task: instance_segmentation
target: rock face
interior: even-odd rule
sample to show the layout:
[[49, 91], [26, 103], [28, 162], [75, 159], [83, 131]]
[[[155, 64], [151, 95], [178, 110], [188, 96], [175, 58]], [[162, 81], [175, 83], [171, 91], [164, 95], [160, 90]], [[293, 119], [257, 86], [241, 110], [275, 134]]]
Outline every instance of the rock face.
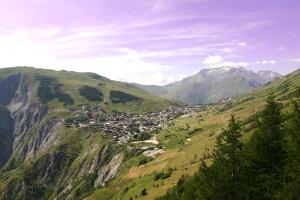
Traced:
[[59, 107], [54, 109], [50, 109], [47, 104], [42, 102], [38, 97], [37, 92], [39, 86], [37, 81], [33, 78], [37, 75], [35, 74], [20, 73], [11, 75], [1, 74], [0, 87], [0, 181], [0, 200], [5, 199], [81, 199], [97, 188], [105, 186], [108, 181], [116, 177], [122, 165], [124, 154], [116, 144], [110, 142], [105, 138], [100, 137], [99, 131], [96, 133], [74, 129], [66, 129], [62, 118], [69, 114], [64, 107]]
[[14, 149], [17, 149], [22, 141], [26, 138], [31, 131], [34, 125], [37, 125], [47, 113], [47, 108], [46, 106], [39, 103], [29, 103], [22, 107], [18, 110], [12, 113], [12, 116], [14, 120], [14, 139], [15, 137], [14, 144]]
[[123, 154], [119, 154], [115, 156], [114, 156], [108, 164], [101, 168], [98, 172], [98, 177], [95, 182], [94, 184], [96, 188], [103, 187], [104, 187], [107, 182], [112, 179], [116, 177], [120, 166], [123, 160]]
[[[34, 86], [29, 84], [26, 79], [26, 75], [18, 74], [16, 75], [12, 75], [0, 81], [0, 90], [1, 94], [0, 99], [0, 103], [5, 111], [1, 116], [7, 123], [6, 132], [9, 136], [8, 137], [7, 149], [5, 154], [9, 156], [0, 163], [0, 167], [5, 164], [4, 160], [8, 160], [10, 155], [6, 153], [8, 152], [13, 152], [18, 153], [16, 149], [20, 149], [26, 139], [27, 139], [31, 136], [31, 132], [34, 126], [37, 126], [46, 115], [48, 111], [47, 106], [37, 102], [32, 102], [32, 95], [34, 94], [35, 90]], [[24, 148], [19, 155], [21, 159], [25, 159], [29, 154], [28, 152], [24, 152]]]
[[22, 153], [25, 157], [26, 160], [29, 159], [33, 158], [39, 153], [47, 150], [53, 146], [58, 144], [57, 138], [62, 127], [62, 123], [61, 120], [53, 119], [51, 119], [43, 124], [39, 130], [37, 132], [32, 138], [29, 143], [26, 144], [22, 149]]

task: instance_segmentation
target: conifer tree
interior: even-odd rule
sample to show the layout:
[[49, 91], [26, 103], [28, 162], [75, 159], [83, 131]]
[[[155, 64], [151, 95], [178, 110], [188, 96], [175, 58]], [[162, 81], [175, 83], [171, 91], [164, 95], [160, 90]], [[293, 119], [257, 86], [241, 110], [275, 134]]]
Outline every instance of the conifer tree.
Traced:
[[[241, 133], [242, 129], [240, 123], [236, 119], [234, 115], [231, 115], [227, 128], [223, 130], [222, 134], [220, 136], [217, 140], [216, 148], [212, 155], [213, 161], [213, 165], [209, 168], [202, 162], [200, 171], [203, 171], [202, 181], [205, 182], [206, 188], [204, 185], [203, 187], [206, 191], [201, 193], [206, 197], [203, 199], [212, 199], [233, 200], [242, 199], [243, 192], [243, 184], [241, 178], [241, 169], [243, 157], [242, 154], [243, 145], [241, 141], [242, 134]], [[207, 196], [208, 193], [212, 196]], [[211, 191], [208, 191], [208, 187]]]
[[[297, 99], [292, 102], [293, 106], [292, 115], [291, 113], [291, 118], [290, 123], [291, 121], [290, 127], [290, 131], [292, 134], [292, 136], [297, 146], [297, 148], [300, 152], [300, 100], [298, 99]], [[300, 98], [300, 86], [297, 90], [297, 97]]]
[[287, 123], [289, 137], [288, 154], [288, 161], [285, 172], [286, 180], [285, 186], [281, 193], [281, 197], [288, 200], [291, 200], [299, 198], [300, 194], [300, 98], [300, 88], [298, 88], [296, 97], [299, 98], [292, 101], [292, 110], [289, 115]]
[[283, 180], [283, 172], [287, 155], [285, 148], [284, 140], [285, 132], [283, 126], [283, 118], [281, 112], [281, 105], [275, 101], [273, 94], [268, 97], [267, 104], [260, 117], [257, 123], [257, 129], [252, 139], [252, 145], [253, 153], [250, 158], [252, 171], [251, 171], [249, 179], [253, 178], [254, 182], [253, 183], [252, 199], [275, 199], [277, 193], [280, 188], [282, 188]]

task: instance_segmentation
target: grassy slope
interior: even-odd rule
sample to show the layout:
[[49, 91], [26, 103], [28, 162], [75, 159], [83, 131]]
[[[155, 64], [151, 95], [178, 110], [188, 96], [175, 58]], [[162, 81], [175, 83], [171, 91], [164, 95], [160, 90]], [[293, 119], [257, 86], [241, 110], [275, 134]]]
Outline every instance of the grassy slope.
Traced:
[[[221, 128], [225, 126], [231, 113], [235, 113], [240, 120], [245, 120], [262, 109], [264, 106], [266, 98], [271, 91], [274, 92], [278, 100], [287, 103], [293, 98], [293, 94], [298, 86], [300, 86], [300, 71], [297, 71], [262, 88], [254, 91], [248, 94], [237, 97], [236, 101], [230, 109], [224, 109], [224, 105], [211, 107], [208, 111], [199, 114], [203, 116], [204, 121], [198, 122], [199, 116], [194, 116], [190, 118], [176, 120], [174, 125], [168, 128], [157, 135], [158, 138], [166, 148], [166, 152], [161, 155], [156, 159], [144, 165], [140, 166], [135, 165], [131, 167], [128, 166], [118, 178], [112, 181], [108, 187], [97, 191], [87, 199], [93, 200], [100, 199], [129, 199], [136, 196], [140, 199], [150, 200], [165, 194], [169, 188], [173, 187], [181, 176], [186, 174], [190, 175], [195, 173], [198, 169], [199, 163], [199, 159], [214, 147], [216, 135], [220, 132]], [[154, 181], [154, 172], [166, 171], [169, 167], [176, 168], [171, 177], [164, 180]], [[194, 128], [200, 128], [203, 129], [193, 134], [192, 136], [187, 133], [191, 132], [186, 128], [186, 124]], [[148, 195], [144, 196], [140, 195], [143, 188], [148, 189]], [[126, 187], [130, 187], [128, 191], [124, 192]], [[244, 135], [246, 140], [248, 135]], [[186, 140], [189, 137], [191, 141]]]
[[[0, 69], [0, 79], [12, 74], [22, 73], [28, 75], [31, 81], [35, 82], [34, 76], [37, 74], [52, 77], [56, 79], [58, 83], [63, 84], [62, 89], [65, 93], [68, 93], [72, 97], [74, 101], [76, 106], [83, 104], [100, 104], [96, 102], [91, 102], [86, 99], [79, 94], [78, 89], [85, 85], [91, 86], [101, 90], [104, 94], [104, 101], [101, 103], [106, 110], [111, 111], [116, 111], [120, 112], [124, 111], [139, 112], [147, 111], [158, 110], [173, 104], [173, 103], [165, 99], [151, 95], [141, 90], [136, 87], [129, 84], [110, 80], [104, 77], [95, 74], [89, 73], [81, 73], [66, 71], [59, 71], [40, 69], [25, 67], [18, 67], [14, 68], [8, 68]], [[120, 90], [138, 97], [143, 100], [139, 100], [125, 103], [113, 104], [109, 99], [109, 94], [110, 90]], [[60, 103], [54, 101], [50, 103], [50, 107], [55, 108], [61, 108], [64, 106]]]
[[[100, 103], [94, 102], [90, 102], [80, 95], [78, 89], [85, 85], [95, 87], [104, 93], [104, 101], [100, 104], [108, 111], [123, 111], [140, 112], [154, 110], [159, 110], [173, 104], [173, 103], [162, 98], [153, 96], [135, 87], [128, 84], [110, 80], [95, 74], [48, 70], [25, 67], [18, 67], [14, 68], [8, 68], [0, 69], [0, 80], [10, 75], [19, 73], [26, 74], [26, 81], [36, 85], [39, 83], [35, 80], [35, 75], [40, 75], [55, 78], [56, 82], [63, 85], [62, 88], [63, 92], [68, 93], [76, 103], [70, 107], [79, 107], [83, 104], [87, 104], [91, 105]], [[99, 132], [95, 133], [85, 132], [79, 132], [74, 130], [66, 129], [60, 133], [59, 138], [60, 143], [54, 146], [46, 152], [43, 152], [33, 159], [23, 162], [15, 169], [1, 173], [0, 180], [0, 193], [7, 188], [7, 184], [9, 184], [15, 180], [24, 180], [34, 169], [33, 164], [38, 164], [50, 154], [59, 151], [65, 153], [67, 158], [76, 156], [76, 159], [70, 163], [63, 164], [65, 168], [67, 168], [70, 174], [66, 176], [71, 176], [73, 172], [80, 171], [80, 167], [81, 159], [87, 159], [83, 162], [88, 163], [92, 162], [96, 155], [105, 144], [109, 143], [108, 139], [102, 136], [105, 134]], [[131, 94], [140, 98], [140, 100], [127, 103], [113, 104], [109, 99], [109, 94], [110, 90], [119, 90]], [[69, 114], [64, 105], [56, 100], [49, 102], [50, 111], [43, 121], [46, 121], [52, 117], [56, 117], [62, 118]], [[53, 190], [58, 190], [60, 186], [66, 186], [70, 183], [65, 182], [54, 186]], [[62, 150], [58, 148], [67, 144], [67, 148]], [[38, 101], [38, 97], [34, 95], [32, 99]], [[32, 184], [38, 184], [39, 180], [31, 180], [36, 182]], [[85, 158], [87, 151], [90, 154]], [[82, 183], [80, 180], [78, 183]]]

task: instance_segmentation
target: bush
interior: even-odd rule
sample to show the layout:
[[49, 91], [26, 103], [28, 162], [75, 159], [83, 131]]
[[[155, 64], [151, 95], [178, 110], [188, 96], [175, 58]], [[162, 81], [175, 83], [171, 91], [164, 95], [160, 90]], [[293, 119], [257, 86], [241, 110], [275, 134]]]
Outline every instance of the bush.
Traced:
[[166, 179], [170, 177], [171, 177], [172, 174], [174, 170], [173, 168], [168, 168], [167, 172], [165, 173], [166, 172], [162, 172], [155, 174], [154, 179], [154, 181], [157, 181], [161, 179]]
[[143, 165], [151, 161], [153, 159], [147, 158], [149, 157], [145, 157], [140, 160], [139, 161], [139, 165]]
[[150, 139], [152, 136], [150, 133], [146, 132], [140, 132], [137, 137], [137, 141], [138, 140], [142, 141]]
[[148, 189], [144, 188], [141, 193], [142, 196], [146, 196], [148, 193], [147, 194], [147, 190]]

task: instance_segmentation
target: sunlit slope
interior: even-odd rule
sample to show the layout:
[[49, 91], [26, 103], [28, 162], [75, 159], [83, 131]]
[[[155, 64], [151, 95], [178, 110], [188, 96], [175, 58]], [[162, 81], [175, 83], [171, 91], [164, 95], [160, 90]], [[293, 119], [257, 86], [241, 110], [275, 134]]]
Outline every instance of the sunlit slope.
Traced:
[[[295, 95], [297, 87], [300, 86], [300, 72], [299, 70], [282, 78], [276, 80], [260, 89], [254, 91], [248, 94], [242, 95], [238, 97], [232, 102], [227, 104], [212, 106], [206, 111], [197, 114], [189, 118], [178, 118], [163, 131], [156, 136], [165, 148], [165, 152], [152, 161], [143, 165], [138, 165], [138, 158], [129, 161], [123, 166], [126, 166], [118, 178], [110, 182], [108, 187], [98, 190], [86, 199], [138, 199], [151, 200], [163, 195], [171, 188], [177, 184], [177, 182], [182, 175], [191, 175], [198, 171], [200, 159], [206, 156], [214, 147], [217, 136], [227, 123], [230, 114], [234, 113], [242, 121], [246, 128], [244, 138], [246, 141], [251, 131], [250, 125], [252, 121], [252, 117], [264, 107], [267, 96], [272, 92], [285, 106], [292, 100]], [[167, 173], [169, 169], [173, 169], [170, 177], [156, 180], [157, 174], [162, 172]], [[147, 191], [147, 195], [142, 195], [142, 191], [145, 187]], [[284, 108], [288, 110], [288, 105]]]
[[[127, 111], [140, 112], [154, 110], [158, 110], [173, 104], [173, 103], [163, 98], [154, 96], [136, 87], [129, 84], [110, 80], [102, 76], [92, 73], [81, 73], [69, 71], [58, 71], [32, 68], [28, 67], [17, 67], [15, 68], [8, 68], [0, 69], [0, 80], [11, 75], [20, 74], [26, 76], [26, 81], [33, 83], [36, 87], [36, 94], [33, 94], [33, 98], [37, 100], [43, 100], [51, 107], [60, 107], [69, 106], [74, 107], [82, 105], [82, 104], [101, 105], [108, 111], [118, 111], [116, 112]], [[96, 89], [100, 94], [99, 98], [88, 98], [82, 95], [80, 91], [85, 91], [87, 85], [91, 90], [89, 94], [94, 95], [92, 94]], [[50, 90], [53, 94], [51, 98], [43, 88], [41, 90], [43, 98], [40, 97], [39, 92], [39, 88], [41, 85], [50, 88]], [[113, 101], [112, 95], [111, 91], [115, 91], [119, 92], [116, 97], [119, 101]]]

